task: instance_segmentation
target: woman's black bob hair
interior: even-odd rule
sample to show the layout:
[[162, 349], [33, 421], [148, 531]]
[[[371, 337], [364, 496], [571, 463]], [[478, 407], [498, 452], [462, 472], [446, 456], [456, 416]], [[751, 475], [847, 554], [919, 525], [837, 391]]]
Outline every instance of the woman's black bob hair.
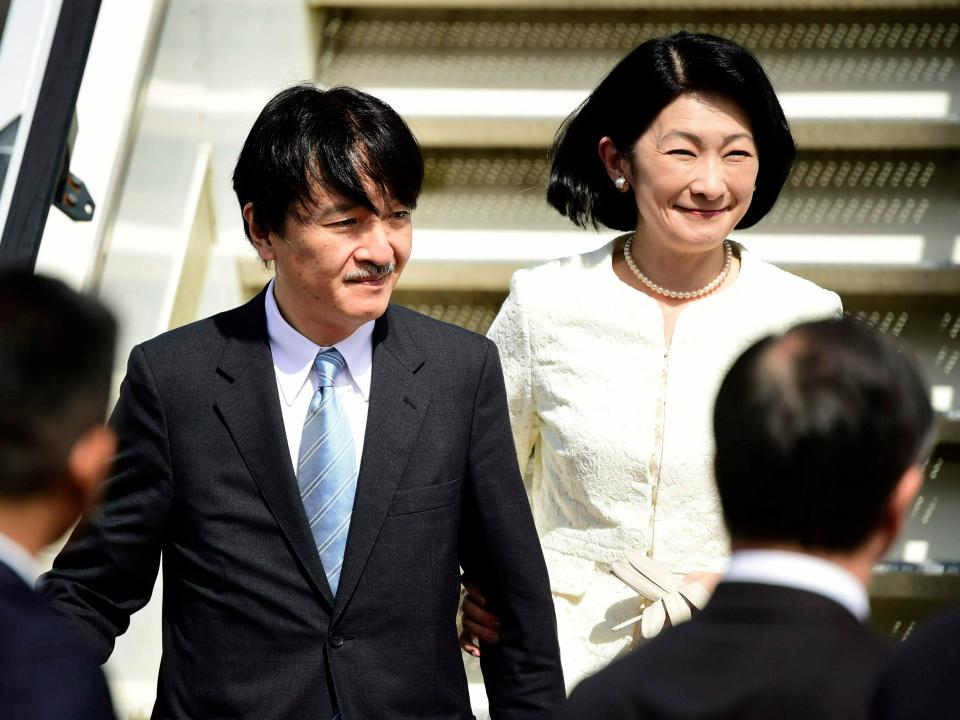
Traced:
[[698, 92], [719, 94], [737, 103], [750, 118], [760, 166], [751, 206], [736, 227], [743, 230], [759, 222], [773, 206], [788, 175], [796, 152], [795, 143], [773, 87], [756, 58], [739, 44], [713, 35], [682, 32], [670, 36], [653, 38], [639, 45], [620, 61], [580, 107], [560, 127], [551, 150], [552, 166], [547, 195], [550, 204], [580, 227], [604, 225], [608, 228], [627, 231], [637, 228], [637, 210], [633, 194], [616, 191], [597, 152], [600, 139], [608, 135], [620, 153], [631, 158], [634, 144], [665, 106], [681, 95]]

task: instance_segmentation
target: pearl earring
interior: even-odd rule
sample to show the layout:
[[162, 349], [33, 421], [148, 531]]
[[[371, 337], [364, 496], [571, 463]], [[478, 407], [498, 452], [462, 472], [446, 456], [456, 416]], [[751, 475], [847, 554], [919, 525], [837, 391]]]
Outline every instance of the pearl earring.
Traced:
[[624, 176], [620, 175], [615, 179], [614, 184], [618, 191], [622, 192], [626, 192], [629, 186], [628, 182]]

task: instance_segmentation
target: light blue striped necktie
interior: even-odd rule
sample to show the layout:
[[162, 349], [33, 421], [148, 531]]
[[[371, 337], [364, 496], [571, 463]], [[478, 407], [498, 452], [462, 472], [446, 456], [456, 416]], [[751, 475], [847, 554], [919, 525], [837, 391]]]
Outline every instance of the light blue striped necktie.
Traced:
[[351, 427], [333, 388], [335, 375], [345, 367], [345, 361], [337, 349], [331, 348], [318, 354], [314, 362], [318, 380], [316, 392], [311, 399], [302, 434], [297, 476], [300, 493], [316, 546], [332, 593], [336, 595], [345, 551], [356, 490], [358, 474]]

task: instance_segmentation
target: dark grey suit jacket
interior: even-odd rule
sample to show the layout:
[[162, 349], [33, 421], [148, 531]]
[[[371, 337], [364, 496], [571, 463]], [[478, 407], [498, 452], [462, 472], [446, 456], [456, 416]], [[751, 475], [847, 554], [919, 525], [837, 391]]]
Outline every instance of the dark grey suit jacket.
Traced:
[[816, 593], [770, 585], [722, 582], [701, 614], [688, 622], [671, 629], [578, 686], [557, 717], [566, 720], [861, 720], [866, 717], [876, 677], [889, 649], [884, 640], [862, 624], [842, 606]]
[[537, 718], [564, 698], [554, 615], [545, 566], [515, 459], [498, 356], [491, 341], [394, 305], [375, 323], [369, 410], [356, 499], [338, 593], [333, 599], [304, 514], [282, 422], [261, 294], [247, 305], [165, 334], [134, 349], [112, 422], [119, 435], [120, 449], [101, 509], [79, 528], [46, 577], [46, 591], [58, 609], [78, 622], [103, 660], [133, 613], [147, 602], [163, 556], [163, 653], [154, 718], [329, 718], [338, 704], [345, 720], [472, 717], [455, 624], [459, 595], [459, 566], [485, 588], [503, 625], [501, 646], [484, 649], [484, 673], [494, 718]]
[[114, 713], [104, 677], [93, 656], [65, 622], [46, 607], [46, 603], [9, 568], [0, 561], [0, 684], [0, 718], [23, 720], [114, 720]]

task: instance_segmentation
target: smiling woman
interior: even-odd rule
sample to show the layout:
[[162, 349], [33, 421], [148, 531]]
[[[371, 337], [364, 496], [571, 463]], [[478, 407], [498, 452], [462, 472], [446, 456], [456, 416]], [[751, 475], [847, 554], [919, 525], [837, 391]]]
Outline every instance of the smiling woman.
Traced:
[[719, 237], [725, 238], [750, 207], [759, 167], [750, 121], [735, 103], [719, 95], [703, 93], [681, 95], [663, 109], [629, 151], [622, 153], [608, 136], [600, 140], [599, 153], [614, 183], [622, 176], [633, 187], [638, 219], [643, 221], [642, 231], [651, 244], [668, 247], [678, 253], [702, 251]]
[[[489, 332], [501, 351], [517, 452], [548, 564], [568, 687], [663, 626], [685, 619], [706, 598], [729, 551], [712, 473], [711, 411], [720, 380], [739, 353], [761, 336], [782, 331], [799, 321], [841, 314], [838, 296], [759, 260], [728, 237], [731, 231], [756, 225], [774, 205], [794, 159], [795, 145], [780, 105], [762, 67], [744, 47], [715, 36], [681, 33], [644, 42], [624, 58], [560, 128], [552, 152], [553, 162], [547, 200], [578, 226], [606, 226], [626, 233], [597, 250], [515, 273], [508, 297]], [[483, 590], [467, 582], [462, 645], [473, 655], [480, 652], [472, 637], [496, 641], [496, 617], [483, 609]], [[610, 573], [613, 568], [647, 596], [644, 600]], [[632, 567], [619, 562], [629, 551]]]
[[[624, 193], [632, 185], [637, 209], [637, 230], [624, 243], [624, 260], [631, 273], [641, 282], [641, 290], [669, 300], [688, 300], [702, 297], [731, 279], [732, 243], [725, 238], [749, 210], [758, 175], [759, 165], [750, 120], [737, 104], [719, 94], [693, 92], [679, 96], [663, 109], [630, 150], [621, 152], [611, 138], [603, 137], [599, 144], [599, 154], [615, 186]], [[704, 285], [697, 282], [714, 272], [717, 242], [723, 243], [723, 263], [721, 272]], [[676, 280], [666, 287], [655, 282], [639, 269], [638, 261], [656, 277]], [[619, 273], [628, 284], [634, 283], [622, 266]]]

